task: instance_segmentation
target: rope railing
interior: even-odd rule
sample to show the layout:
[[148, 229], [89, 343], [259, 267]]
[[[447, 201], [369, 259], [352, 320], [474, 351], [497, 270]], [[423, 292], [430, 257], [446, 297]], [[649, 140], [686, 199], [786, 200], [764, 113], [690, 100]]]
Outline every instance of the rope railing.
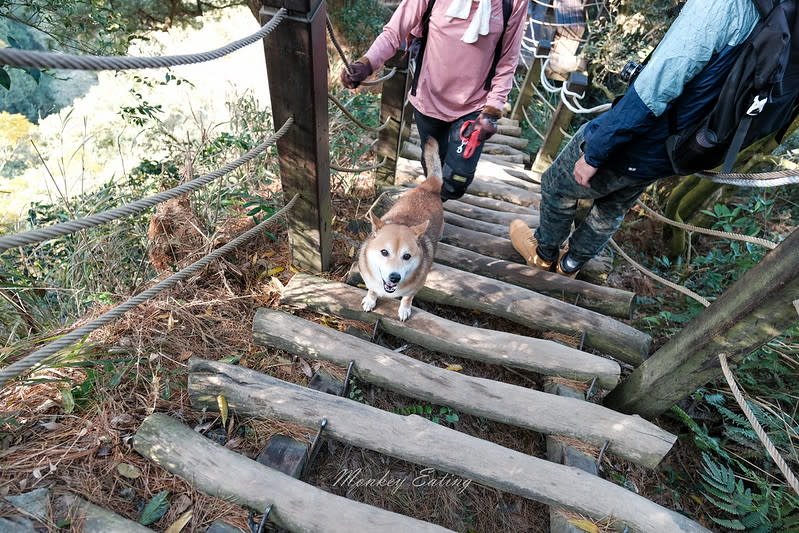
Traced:
[[0, 48], [0, 63], [10, 66], [78, 70], [117, 70], [159, 68], [198, 63], [220, 58], [234, 51], [261, 40], [279, 25], [286, 15], [286, 8], [281, 8], [275, 13], [274, 17], [257, 32], [245, 38], [232, 42], [225, 46], [211, 51], [193, 54], [153, 57], [76, 55], [14, 49], [15, 48]]
[[[329, 14], [326, 19], [326, 24], [327, 32], [332, 42], [347, 70], [351, 71], [350, 64], [333, 30], [331, 18], [330, 20]], [[397, 68], [393, 67], [388, 73], [378, 79], [367, 81], [362, 81], [360, 84], [364, 86], [372, 86], [377, 85], [392, 78], [397, 73]]]
[[382, 167], [386, 163], [387, 159], [385, 156], [380, 162], [367, 166], [354, 168], [350, 168], [342, 167], [333, 163], [329, 165], [331, 169], [339, 172], [352, 173], [357, 173], [364, 172], [376, 169]]
[[639, 200], [637, 200], [637, 204], [641, 207], [651, 216], [657, 220], [688, 231], [735, 240], [751, 243], [763, 246], [769, 249], [776, 249], [777, 243], [764, 239], [752, 236], [704, 228], [676, 221], [658, 213]]
[[[723, 375], [736, 401], [761, 442], [793, 490], [799, 495], [799, 482], [786, 462], [782, 457], [746, 402], [738, 387], [734, 377], [727, 363], [726, 354], [719, 352], [718, 357]], [[692, 298], [704, 306], [709, 307], [710, 303], [707, 299], [685, 287], [672, 282], [654, 273], [631, 258], [612, 239], [608, 242], [622, 257], [640, 271], [649, 277], [679, 292]]]
[[5, 367], [0, 369], [0, 387], [24, 372], [32, 368], [54, 354], [76, 343], [90, 333], [114, 320], [130, 310], [147, 301], [163, 291], [172, 287], [182, 280], [206, 267], [210, 262], [226, 254], [242, 244], [257, 236], [265, 229], [286, 216], [294, 205], [299, 195], [295, 195], [286, 205], [272, 216], [204, 257], [98, 317], [87, 324], [72, 331], [40, 348], [21, 359]]
[[198, 189], [257, 157], [284, 135], [293, 123], [293, 118], [289, 118], [280, 129], [268, 139], [239, 158], [215, 171], [192, 180], [166, 191], [135, 201], [130, 204], [85, 217], [0, 238], [0, 253], [11, 248], [46, 241], [57, 237], [71, 234], [81, 230], [107, 223], [114, 220], [135, 214], [160, 203]]
[[391, 122], [392, 118], [388, 117], [382, 125], [378, 127], [372, 127], [364, 124], [347, 110], [343, 103], [330, 93], [328, 93], [328, 98], [354, 123], [362, 129], [373, 132], [379, 132], [386, 128]]

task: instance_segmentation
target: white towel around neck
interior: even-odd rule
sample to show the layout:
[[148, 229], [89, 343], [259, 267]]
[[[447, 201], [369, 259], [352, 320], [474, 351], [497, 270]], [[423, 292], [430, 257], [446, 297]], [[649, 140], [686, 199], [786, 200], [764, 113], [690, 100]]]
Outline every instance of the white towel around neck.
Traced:
[[461, 38], [464, 43], [473, 43], [477, 41], [479, 35], [487, 35], [489, 31], [489, 23], [491, 15], [491, 0], [453, 0], [445, 14], [450, 21], [454, 18], [467, 19], [470, 13], [473, 1], [479, 1], [479, 6], [471, 22]]

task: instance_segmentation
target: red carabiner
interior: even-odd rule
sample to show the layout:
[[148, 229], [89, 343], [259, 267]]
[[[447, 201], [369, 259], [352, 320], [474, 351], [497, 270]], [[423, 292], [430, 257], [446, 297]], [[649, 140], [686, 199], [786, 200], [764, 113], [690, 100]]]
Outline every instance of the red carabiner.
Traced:
[[480, 144], [479, 136], [480, 132], [480, 128], [474, 120], [467, 120], [462, 124], [460, 131], [460, 136], [462, 143], [466, 143], [462, 155], [464, 159], [469, 159]]

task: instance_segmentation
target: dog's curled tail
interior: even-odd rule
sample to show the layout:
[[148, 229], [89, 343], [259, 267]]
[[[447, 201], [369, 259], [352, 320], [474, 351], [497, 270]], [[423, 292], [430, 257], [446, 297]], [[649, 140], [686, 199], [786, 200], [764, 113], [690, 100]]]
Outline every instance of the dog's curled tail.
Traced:
[[427, 179], [425, 183], [429, 183], [434, 186], [439, 191], [443, 184], [443, 179], [442, 166], [439, 153], [439, 144], [433, 137], [428, 138], [423, 147], [423, 156], [427, 173]]

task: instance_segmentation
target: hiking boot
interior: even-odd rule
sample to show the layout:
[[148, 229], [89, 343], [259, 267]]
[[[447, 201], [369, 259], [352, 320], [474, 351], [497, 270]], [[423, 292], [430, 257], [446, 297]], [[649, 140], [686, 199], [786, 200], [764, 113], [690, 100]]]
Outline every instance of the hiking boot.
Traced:
[[561, 275], [571, 278], [575, 278], [581, 269], [582, 266], [568, 256], [568, 247], [566, 247], [560, 255], [555, 267], [555, 272]]
[[509, 229], [509, 234], [512, 245], [520, 255], [524, 258], [528, 265], [543, 270], [548, 271], [552, 268], [554, 261], [542, 258], [538, 253], [538, 243], [531, 229], [522, 221], [518, 219], [514, 219], [510, 224]]

